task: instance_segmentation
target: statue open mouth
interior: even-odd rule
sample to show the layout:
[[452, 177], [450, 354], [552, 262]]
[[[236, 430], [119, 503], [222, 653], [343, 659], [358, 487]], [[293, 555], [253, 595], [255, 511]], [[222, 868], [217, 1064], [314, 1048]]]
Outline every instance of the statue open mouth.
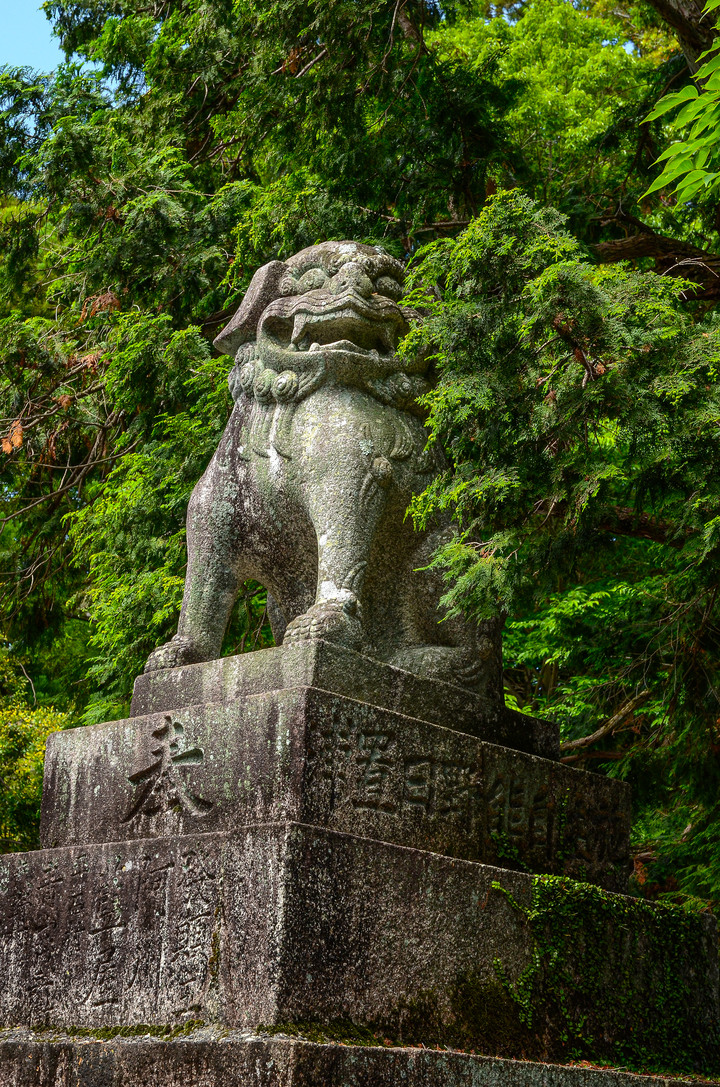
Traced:
[[366, 300], [350, 293], [339, 298], [325, 291], [316, 291], [298, 298], [282, 299], [269, 307], [261, 320], [258, 332], [258, 342], [263, 354], [275, 350], [283, 353], [306, 352], [338, 353], [360, 355], [370, 358], [388, 360], [394, 356], [398, 341], [408, 326], [400, 309], [389, 300]]
[[295, 316], [291, 339], [291, 347], [295, 346], [299, 350], [316, 350], [322, 347], [348, 350], [355, 349], [365, 353], [392, 354], [396, 345], [393, 330], [386, 322], [364, 317], [349, 307], [333, 313], [299, 313]]

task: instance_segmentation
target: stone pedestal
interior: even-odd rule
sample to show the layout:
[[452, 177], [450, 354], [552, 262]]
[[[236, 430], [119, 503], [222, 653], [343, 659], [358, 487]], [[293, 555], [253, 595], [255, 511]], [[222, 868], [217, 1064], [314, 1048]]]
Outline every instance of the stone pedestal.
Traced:
[[691, 1083], [661, 1076], [635, 1075], [608, 1069], [528, 1062], [417, 1048], [387, 1048], [341, 1044], [317, 1044], [281, 1036], [272, 1038], [239, 1032], [199, 1029], [182, 1038], [161, 1039], [151, 1035], [103, 1040], [57, 1033], [35, 1034], [23, 1031], [0, 1033], [0, 1087], [130, 1087], [305, 1087], [679, 1087]]
[[[252, 823], [294, 821], [462, 858], [534, 872], [566, 874], [616, 890], [625, 890], [628, 866], [629, 790], [623, 783], [571, 769], [559, 763], [484, 741], [470, 735], [312, 687], [297, 686], [227, 701], [193, 705], [90, 728], [53, 734], [48, 742], [41, 839], [49, 847], [238, 830]], [[275, 659], [284, 651], [268, 650]]]
[[[472, 696], [317, 642], [144, 676], [136, 684], [133, 719], [53, 735], [48, 746], [42, 825], [44, 850], [0, 857], [0, 1047], [0, 1087], [200, 1083], [229, 1085], [392, 1084], [579, 1083], [579, 1071], [488, 1059], [492, 1056], [563, 1060], [578, 1050], [615, 1064], [645, 1055], [703, 1072], [720, 1066], [717, 946], [714, 921], [622, 897], [628, 866], [629, 794], [624, 784], [575, 770], [536, 753], [558, 751], [551, 727], [516, 714], [491, 720], [475, 715]], [[402, 1045], [453, 1047], [464, 1052], [426, 1054]], [[615, 1074], [594, 1072], [586, 1084], [609, 1085]], [[279, 1037], [289, 1033], [322, 1038], [320, 1045]], [[370, 1048], [335, 1044], [357, 1040], [359, 1032]]]
[[312, 688], [336, 694], [378, 708], [382, 708], [475, 736], [486, 741], [553, 759], [559, 756], [558, 730], [556, 725], [507, 709], [490, 712], [482, 699], [468, 691], [437, 680], [430, 680], [329, 643], [317, 641], [300, 643], [199, 664], [142, 674], [135, 681], [131, 711], [134, 716], [210, 703], [242, 703], [250, 695], [292, 688]]

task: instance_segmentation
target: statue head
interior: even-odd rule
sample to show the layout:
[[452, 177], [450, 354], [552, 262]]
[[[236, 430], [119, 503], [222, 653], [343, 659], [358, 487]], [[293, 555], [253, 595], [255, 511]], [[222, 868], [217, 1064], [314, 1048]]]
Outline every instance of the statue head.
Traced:
[[380, 248], [348, 241], [333, 242], [308, 247], [286, 261], [271, 261], [256, 272], [238, 311], [214, 342], [219, 351], [235, 356], [244, 345], [256, 344], [255, 355], [265, 367], [280, 372], [303, 370], [313, 361], [302, 356], [317, 354], [341, 376], [345, 370], [361, 370], [369, 377], [381, 377], [398, 369], [395, 353], [400, 338], [407, 333], [416, 312], [398, 304], [403, 292], [404, 266]]

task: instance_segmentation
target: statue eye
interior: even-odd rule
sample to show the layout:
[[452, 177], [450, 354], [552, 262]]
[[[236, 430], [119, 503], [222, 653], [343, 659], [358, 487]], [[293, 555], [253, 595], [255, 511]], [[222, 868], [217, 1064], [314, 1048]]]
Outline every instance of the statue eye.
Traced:
[[402, 285], [392, 277], [383, 275], [379, 277], [375, 282], [375, 288], [376, 292], [397, 301], [402, 297], [403, 291]]
[[297, 281], [295, 289], [295, 294], [303, 294], [309, 291], [320, 289], [326, 285], [327, 277], [322, 268], [316, 267], [307, 270]]

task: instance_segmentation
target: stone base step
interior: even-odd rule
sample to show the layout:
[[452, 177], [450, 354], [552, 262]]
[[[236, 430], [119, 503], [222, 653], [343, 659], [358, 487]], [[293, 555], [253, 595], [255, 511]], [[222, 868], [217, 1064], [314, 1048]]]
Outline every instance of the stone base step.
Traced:
[[[0, 1033], [0, 1087], [401, 1087], [619, 1087], [692, 1087], [694, 1080], [657, 1075], [639, 1075], [611, 1069], [517, 1061], [458, 1052], [395, 1047], [319, 1044], [294, 1038], [200, 1029], [178, 1039], [146, 1036], [103, 1039], [46, 1032], [38, 1034], [21, 1030]], [[704, 1087], [718, 1082], [704, 1079]]]
[[571, 1043], [592, 1059], [617, 1064], [646, 1055], [693, 1065], [720, 1062], [717, 938], [714, 918], [631, 899], [572, 881], [511, 871], [307, 826], [291, 823], [245, 828], [244, 832], [61, 848], [0, 857], [0, 1026], [102, 1029], [146, 1024], [182, 1026], [196, 1020], [249, 1030], [310, 1022], [333, 1028], [345, 1021], [399, 1043], [439, 1044], [518, 1057], [563, 1059]]
[[488, 706], [479, 695], [439, 680], [421, 677], [399, 668], [323, 641], [309, 641], [141, 675], [135, 680], [131, 716], [170, 711], [204, 703], [241, 702], [250, 695], [294, 687], [312, 687], [476, 736], [488, 742], [553, 759], [559, 758], [559, 730], [557, 725], [502, 707]]

